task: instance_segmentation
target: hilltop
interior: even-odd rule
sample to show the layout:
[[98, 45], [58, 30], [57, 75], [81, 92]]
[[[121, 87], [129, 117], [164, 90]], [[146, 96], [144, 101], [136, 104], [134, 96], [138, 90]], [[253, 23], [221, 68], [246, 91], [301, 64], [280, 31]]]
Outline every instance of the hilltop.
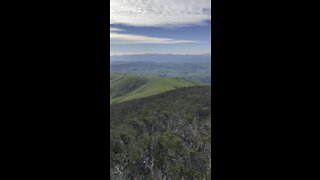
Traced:
[[149, 96], [176, 89], [183, 87], [188, 87], [197, 85], [197, 84], [187, 80], [170, 78], [152, 77], [139, 76], [119, 74], [117, 73], [112, 73], [110, 77], [110, 104], [122, 102], [130, 100]]

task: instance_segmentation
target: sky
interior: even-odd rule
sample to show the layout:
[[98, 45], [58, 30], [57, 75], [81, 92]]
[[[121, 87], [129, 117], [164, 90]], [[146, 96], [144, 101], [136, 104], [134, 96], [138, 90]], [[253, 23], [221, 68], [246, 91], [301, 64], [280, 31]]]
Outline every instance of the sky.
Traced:
[[211, 53], [211, 0], [110, 0], [110, 49], [111, 55], [138, 54], [148, 54], [152, 53], [169, 54], [206, 54]]

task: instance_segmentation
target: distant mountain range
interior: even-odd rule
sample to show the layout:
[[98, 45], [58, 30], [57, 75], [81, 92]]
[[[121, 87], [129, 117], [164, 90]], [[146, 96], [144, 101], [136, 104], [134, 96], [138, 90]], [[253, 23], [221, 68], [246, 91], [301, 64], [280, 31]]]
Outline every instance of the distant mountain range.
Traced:
[[110, 67], [110, 71], [112, 72], [143, 76], [154, 77], [163, 77], [184, 79], [189, 80], [202, 84], [211, 84], [211, 54], [197, 55], [184, 55], [162, 54], [137, 54], [135, 55], [131, 55], [111, 56]]
[[168, 63], [172, 63], [191, 62], [197, 62], [199, 63], [204, 62], [206, 63], [211, 62], [211, 54], [195, 55], [186, 55], [168, 54], [135, 54], [131, 55], [116, 55], [110, 56], [111, 63], [114, 62], [120, 61], [127, 62], [149, 62]]
[[183, 87], [197, 86], [197, 84], [187, 80], [179, 79], [168, 78], [152, 77], [148, 77], [128, 75], [120, 74], [116, 73], [112, 73], [110, 77], [110, 104], [113, 104], [130, 100], [149, 96], [176, 89]]

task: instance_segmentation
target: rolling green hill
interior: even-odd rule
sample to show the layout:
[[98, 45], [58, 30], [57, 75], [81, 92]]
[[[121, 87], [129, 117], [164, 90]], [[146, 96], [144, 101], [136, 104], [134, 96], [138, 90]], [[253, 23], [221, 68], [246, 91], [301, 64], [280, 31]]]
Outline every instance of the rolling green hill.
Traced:
[[187, 80], [169, 78], [151, 77], [136, 76], [113, 73], [110, 77], [110, 104], [113, 104], [130, 100], [150, 96], [155, 95], [164, 92], [176, 89], [183, 87], [188, 87], [197, 85], [197, 84]]
[[181, 88], [152, 96], [128, 101], [112, 105], [110, 109], [110, 167], [111, 179], [211, 179], [211, 86], [195, 86], [191, 87]]

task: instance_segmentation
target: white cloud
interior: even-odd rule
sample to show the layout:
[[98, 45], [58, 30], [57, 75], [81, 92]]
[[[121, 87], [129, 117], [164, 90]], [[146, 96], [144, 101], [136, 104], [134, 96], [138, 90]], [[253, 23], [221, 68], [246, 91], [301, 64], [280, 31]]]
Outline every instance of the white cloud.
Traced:
[[184, 40], [182, 40], [167, 38], [163, 38], [147, 36], [130, 34], [123, 34], [111, 32], [110, 35], [110, 43], [113, 44], [167, 44], [186, 43], [193, 43], [197, 41]]
[[211, 0], [110, 0], [110, 24], [121, 24], [133, 26], [150, 27], [174, 27], [178, 26], [199, 25], [204, 24], [205, 21], [211, 20]]
[[110, 27], [110, 33], [112, 31], [113, 32], [124, 31], [122, 29]]

